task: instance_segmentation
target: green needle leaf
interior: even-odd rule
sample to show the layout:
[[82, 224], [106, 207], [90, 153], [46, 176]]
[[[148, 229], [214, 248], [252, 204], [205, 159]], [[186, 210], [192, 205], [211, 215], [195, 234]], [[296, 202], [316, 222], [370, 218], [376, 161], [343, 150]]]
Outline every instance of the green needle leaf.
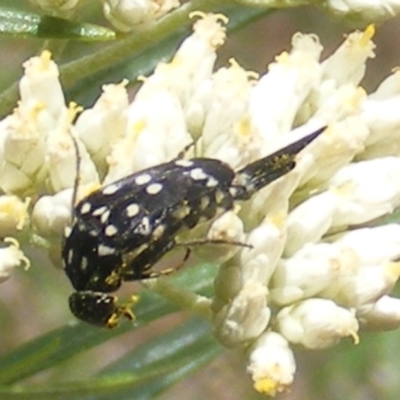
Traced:
[[37, 14], [31, 13], [0, 7], [0, 34], [16, 37], [28, 38], [53, 39], [70, 39], [84, 41], [107, 41], [116, 39], [116, 33], [110, 29], [100, 26], [92, 24], [75, 22], [51, 16], [41, 16]]
[[[8, 354], [0, 358], [0, 384], [9, 384], [25, 378], [43, 370], [54, 366], [83, 352], [122, 334], [146, 324], [166, 314], [178, 310], [175, 306], [168, 303], [162, 298], [153, 293], [144, 292], [140, 294], [140, 302], [135, 311], [137, 319], [134, 325], [128, 322], [123, 323], [118, 329], [110, 330], [93, 327], [83, 323], [77, 323], [69, 326], [65, 326], [45, 334], [29, 342]], [[215, 271], [211, 266], [201, 265], [196, 267], [192, 267], [182, 271], [176, 279], [177, 285], [196, 292], [209, 291]]]

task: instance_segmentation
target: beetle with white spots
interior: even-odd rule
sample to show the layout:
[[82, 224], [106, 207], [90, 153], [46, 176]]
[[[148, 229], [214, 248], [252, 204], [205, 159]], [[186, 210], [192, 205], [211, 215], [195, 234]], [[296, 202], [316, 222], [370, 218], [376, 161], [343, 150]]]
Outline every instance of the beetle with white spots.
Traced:
[[[268, 156], [249, 164], [238, 171], [234, 171], [230, 166], [220, 160], [207, 158], [177, 159], [140, 171], [93, 192], [75, 206], [72, 226], [65, 229], [62, 257], [66, 273], [76, 292], [71, 295], [69, 300], [70, 308], [75, 316], [89, 323], [110, 328], [117, 326], [121, 317], [134, 318], [131, 309], [132, 302], [119, 304], [116, 297], [110, 293], [117, 291], [124, 281], [133, 281], [155, 277], [172, 271], [172, 269], [157, 272], [152, 269], [153, 265], [177, 245], [177, 235], [183, 231], [192, 229], [203, 221], [211, 221], [223, 213], [234, 208], [235, 202], [249, 199], [256, 192], [294, 168], [296, 155], [325, 130], [320, 129]], [[198, 243], [205, 242], [200, 237]]]

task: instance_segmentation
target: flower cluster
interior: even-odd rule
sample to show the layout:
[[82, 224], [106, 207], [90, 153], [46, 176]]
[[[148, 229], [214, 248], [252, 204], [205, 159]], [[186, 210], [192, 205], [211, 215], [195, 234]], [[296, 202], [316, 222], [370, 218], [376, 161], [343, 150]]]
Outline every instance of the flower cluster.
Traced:
[[[322, 47], [316, 35], [295, 34], [291, 51], [280, 54], [262, 77], [243, 69], [235, 61], [213, 72], [217, 49], [225, 42], [224, 16], [208, 14], [196, 21], [193, 34], [184, 41], [170, 62], [159, 64], [153, 75], [145, 79], [134, 100], [129, 103], [125, 83], [104, 86], [103, 93], [92, 108], [84, 110], [74, 122], [79, 106], [66, 106], [56, 67], [47, 51], [25, 62], [25, 74], [20, 83], [21, 99], [14, 113], [0, 122], [0, 187], [4, 194], [0, 198], [0, 227], [3, 236], [25, 237], [33, 229], [57, 249], [64, 227], [70, 223], [73, 187], [76, 171], [76, 153], [71, 135], [75, 136], [80, 156], [78, 199], [98, 187], [102, 183], [109, 183], [136, 171], [171, 160], [186, 144], [196, 141], [195, 155], [221, 159], [235, 168], [243, 166], [323, 126], [329, 126], [323, 134], [299, 154], [295, 169], [212, 223], [207, 232], [208, 238], [247, 242], [252, 247], [216, 246], [203, 255], [221, 264], [215, 282], [215, 294], [209, 303], [215, 335], [225, 346], [244, 348], [248, 353], [248, 370], [258, 391], [272, 395], [292, 385], [296, 368], [292, 345], [299, 345], [309, 349], [320, 349], [335, 345], [342, 338], [351, 336], [356, 344], [360, 327], [384, 330], [400, 327], [399, 300], [389, 295], [400, 274], [400, 226], [393, 224], [377, 227], [358, 227], [364, 223], [391, 212], [400, 205], [400, 150], [397, 144], [400, 133], [400, 71], [395, 71], [370, 96], [359, 86], [364, 74], [367, 59], [373, 57], [373, 26], [349, 35], [341, 46], [326, 60], [320, 61]], [[6, 257], [1, 255], [0, 278], [13, 266], [27, 261], [14, 240]]]
[[[129, 32], [139, 27], [155, 21], [172, 10], [180, 6], [180, 0], [102, 0], [103, 6], [103, 12], [105, 16], [115, 28], [123, 32]], [[357, 21], [358, 23], [381, 22], [390, 19], [400, 12], [400, 0], [378, 0], [370, 1], [348, 0], [322, 0], [324, 1], [314, 2], [310, 1], [309, 3], [320, 8], [334, 16], [342, 19], [345, 17], [353, 22]], [[85, 2], [82, 0], [30, 0], [31, 3], [51, 14], [55, 14], [64, 17], [68, 17], [78, 9]], [[259, 7], [263, 6], [270, 9], [292, 8], [296, 6], [296, 2], [292, 0], [236, 0], [235, 3], [242, 3], [247, 6], [252, 5]], [[300, 1], [297, 6], [303, 6], [308, 2]]]
[[[103, 12], [105, 16], [115, 28], [123, 32], [127, 32], [146, 24], [150, 22], [153, 22], [173, 9], [177, 8], [180, 4], [179, 0], [102, 0], [103, 6]], [[80, 0], [30, 0], [35, 6], [39, 7], [49, 13], [59, 15], [64, 17], [68, 17], [78, 9], [84, 2]]]

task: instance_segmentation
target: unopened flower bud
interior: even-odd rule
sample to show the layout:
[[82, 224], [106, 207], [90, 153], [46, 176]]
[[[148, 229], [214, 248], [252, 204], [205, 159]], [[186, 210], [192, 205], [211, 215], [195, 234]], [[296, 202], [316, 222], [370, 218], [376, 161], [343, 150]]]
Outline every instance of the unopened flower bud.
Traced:
[[52, 117], [55, 123], [65, 108], [65, 101], [63, 91], [59, 79], [59, 73], [58, 68], [55, 62], [51, 60], [51, 53], [48, 51], [43, 51], [40, 56], [33, 57], [24, 63], [25, 72], [23, 77], [20, 82], [20, 88], [21, 104], [28, 106], [32, 104], [41, 104]]
[[22, 230], [26, 225], [29, 220], [28, 208], [30, 201], [29, 197], [23, 202], [19, 197], [11, 195], [2, 195], [0, 198], [0, 230], [2, 237], [6, 236], [15, 235], [17, 232]]
[[106, 160], [106, 156], [110, 153], [111, 147], [114, 142], [125, 134], [127, 125], [127, 118], [128, 98], [126, 88], [126, 80], [116, 86], [112, 84], [103, 86], [103, 93], [92, 108], [87, 109], [80, 114], [75, 124], [75, 129], [79, 137], [85, 145], [92, 158], [101, 168], [105, 169]]
[[118, 29], [126, 33], [141, 24], [154, 21], [172, 9], [180, 5], [178, 0], [164, 0], [160, 1], [150, 0], [104, 0], [103, 5], [104, 13], [107, 19]]
[[30, 0], [30, 2], [46, 10], [57, 11], [69, 11], [75, 8], [79, 2], [81, 0]]
[[330, 347], [334, 345], [343, 337], [352, 336], [356, 344], [358, 341], [358, 322], [353, 311], [337, 306], [333, 301], [325, 299], [314, 298], [301, 301], [300, 303], [283, 308], [277, 315], [277, 329], [291, 343], [298, 344], [310, 349], [321, 349]]
[[32, 215], [32, 221], [38, 233], [45, 238], [54, 239], [54, 235], [56, 235], [58, 241], [63, 234], [64, 228], [71, 222], [71, 209], [73, 188], [69, 188], [52, 195], [46, 195], [39, 198], [34, 207]]
[[368, 306], [368, 310], [364, 311], [362, 309], [358, 310], [358, 318], [363, 329], [377, 331], [385, 331], [397, 329], [400, 327], [400, 299], [388, 296], [382, 296], [377, 302], [373, 304], [372, 308]]
[[13, 268], [18, 267], [21, 263], [24, 264], [25, 269], [29, 268], [30, 264], [29, 260], [28, 260], [20, 249], [18, 243], [15, 239], [11, 238], [5, 238], [4, 242], [9, 243], [9, 246], [7, 247], [0, 248], [0, 283], [8, 279]]
[[254, 388], [259, 392], [271, 396], [275, 396], [276, 394], [289, 389], [293, 381], [296, 367], [293, 353], [286, 339], [281, 335], [275, 332], [266, 332], [253, 342], [249, 350], [249, 362], [246, 370], [251, 374], [254, 384]]
[[264, 285], [254, 282], [250, 282], [236, 295], [234, 299], [219, 310], [213, 317], [214, 332], [219, 341], [228, 347], [234, 347], [242, 345], [248, 341], [256, 338], [265, 330], [270, 320], [271, 312], [267, 305], [267, 290]]
[[284, 259], [280, 260], [271, 281], [271, 286], [270, 295], [273, 302], [279, 305], [284, 305], [316, 295], [335, 281], [341, 272], [341, 265], [340, 254], [335, 247], [327, 243], [319, 243], [312, 245], [305, 245], [302, 249], [289, 259]]

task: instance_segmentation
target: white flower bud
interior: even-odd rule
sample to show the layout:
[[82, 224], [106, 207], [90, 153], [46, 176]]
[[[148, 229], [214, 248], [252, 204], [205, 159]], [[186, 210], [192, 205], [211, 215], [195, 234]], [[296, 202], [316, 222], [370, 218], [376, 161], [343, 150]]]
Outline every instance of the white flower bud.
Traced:
[[[250, 129], [247, 112], [249, 95], [255, 76], [241, 67], [235, 62], [231, 60], [230, 68], [222, 68], [213, 74], [211, 87], [207, 97], [204, 96], [201, 107], [203, 114], [203, 123], [201, 135], [201, 143], [203, 156], [220, 159], [226, 162], [233, 168], [237, 168], [251, 162], [258, 157], [262, 143], [261, 138]], [[190, 107], [197, 107], [191, 102], [189, 106], [189, 111], [185, 109], [186, 120], [189, 121]]]
[[6, 193], [26, 193], [27, 189], [31, 187], [32, 183], [26, 175], [21, 172], [18, 168], [9, 163], [3, 163], [0, 168], [0, 186], [2, 190]]
[[13, 193], [24, 194], [34, 190], [34, 184], [39, 185], [45, 170], [45, 133], [49, 125], [46, 120], [45, 112], [42, 107], [35, 108], [30, 110], [19, 107], [15, 110], [13, 114], [3, 120], [0, 126], [0, 133], [2, 140], [0, 152], [0, 186], [5, 193]]
[[287, 238], [284, 255], [287, 257], [291, 256], [308, 243], [316, 243], [331, 227], [335, 210], [337, 206], [338, 198], [332, 193], [328, 191], [310, 198], [289, 213], [287, 220]]
[[366, 143], [369, 146], [385, 139], [389, 139], [394, 135], [399, 136], [397, 129], [400, 124], [400, 117], [394, 112], [397, 108], [400, 101], [400, 71], [394, 71], [393, 74], [388, 77], [383, 81], [375, 92], [368, 96], [363, 105], [362, 117], [370, 129], [370, 134]]
[[[400, 262], [387, 262], [380, 265], [364, 266], [354, 275], [341, 277], [335, 286], [340, 287], [340, 291], [336, 295], [332, 297], [337, 303], [346, 307], [361, 308], [367, 305], [370, 305], [378, 300], [382, 296], [387, 294], [392, 290], [400, 275]], [[321, 295], [325, 297], [325, 295], [322, 291]]]
[[[72, 212], [72, 202], [73, 188], [67, 188], [53, 195], [47, 195], [40, 197], [34, 206], [32, 213], [32, 221], [35, 228], [41, 236], [54, 241], [54, 240], [59, 241], [59, 238], [63, 235], [65, 227], [71, 224]], [[99, 188], [100, 184], [93, 183], [79, 186], [76, 201], [77, 202]]]
[[80, 114], [75, 124], [75, 129], [79, 137], [85, 145], [92, 158], [101, 168], [105, 168], [105, 158], [110, 152], [112, 144], [118, 139], [120, 139], [125, 133], [127, 125], [127, 119], [128, 99], [127, 92], [125, 87], [127, 82], [123, 81], [122, 83], [116, 85], [112, 84], [103, 86], [103, 93], [92, 108], [87, 109]]
[[6, 236], [15, 235], [19, 231], [23, 229], [29, 220], [28, 207], [31, 200], [27, 198], [24, 202], [19, 197], [11, 195], [2, 195], [0, 198], [0, 230], [2, 237]]
[[212, 244], [205, 246], [196, 246], [194, 249], [197, 255], [203, 259], [212, 261], [214, 263], [219, 264], [226, 261], [234, 256], [241, 248], [238, 243], [246, 243], [243, 228], [243, 221], [238, 217], [234, 211], [229, 211], [224, 213], [213, 222], [209, 228], [207, 235], [207, 240], [226, 242], [226, 245], [220, 244]]
[[269, 72], [263, 76], [254, 88], [251, 95], [249, 106], [251, 125], [264, 139], [264, 147], [260, 149], [261, 154], [266, 154], [271, 148], [271, 144], [275, 144], [279, 135], [290, 131], [298, 109], [309, 93], [312, 87], [317, 85], [320, 80], [322, 71], [318, 59], [322, 50], [318, 37], [311, 35], [297, 34], [293, 36], [292, 43], [293, 48], [290, 53], [284, 52], [276, 58], [276, 62], [269, 65]]
[[18, 267], [22, 263], [25, 269], [29, 268], [30, 264], [29, 260], [28, 260], [20, 249], [18, 243], [15, 239], [11, 238], [5, 238], [4, 242], [11, 244], [8, 247], [0, 248], [0, 283], [8, 279], [13, 268]]
[[378, 0], [370, 1], [348, 0], [329, 0], [324, 3], [324, 7], [334, 14], [336, 16], [342, 20], [348, 16], [353, 20], [356, 18], [360, 21], [367, 22], [373, 21], [375, 23], [393, 18], [400, 10], [400, 3], [396, 0]]
[[[76, 140], [79, 154], [77, 155], [71, 131], [73, 128], [71, 124], [72, 115], [77, 111], [71, 107], [60, 120], [58, 125], [48, 137], [47, 144], [48, 168], [49, 168], [48, 183], [52, 191], [57, 192], [69, 187], [73, 187], [75, 182], [76, 174], [79, 173], [79, 184], [98, 183], [99, 179], [95, 166], [82, 142], [77, 137]], [[76, 157], [79, 156], [80, 160], [79, 172], [77, 170]]]
[[[326, 109], [327, 114], [332, 116], [336, 112], [344, 112], [346, 116], [342, 121], [331, 124], [318, 139], [305, 149], [312, 154], [313, 165], [302, 175], [301, 185], [307, 184], [312, 187], [319, 186], [326, 186], [328, 180], [341, 168], [349, 163], [354, 157], [354, 156], [364, 150], [364, 141], [368, 136], [369, 132], [364, 123], [358, 116], [356, 117], [347, 116], [349, 114], [358, 114], [361, 99], [358, 92], [357, 98], [345, 99], [338, 96], [338, 109], [331, 110], [329, 106]], [[352, 110], [343, 110], [350, 102], [356, 108]], [[322, 116], [321, 120], [330, 120]], [[336, 104], [332, 106], [335, 108]]]
[[332, 300], [314, 298], [305, 300], [297, 304], [283, 308], [277, 315], [277, 329], [289, 342], [302, 345], [306, 348], [313, 349], [321, 349], [330, 347], [334, 345], [343, 337], [352, 336], [357, 344], [359, 339], [357, 335], [358, 327], [358, 323], [353, 311], [337, 306]]
[[400, 175], [400, 158], [390, 157], [376, 159], [350, 164], [342, 168], [329, 182], [332, 191], [338, 196], [339, 202], [333, 220], [333, 227], [338, 227], [363, 223], [378, 217], [392, 212], [396, 207], [400, 205], [400, 187], [398, 184], [398, 178]]
[[250, 282], [236, 295], [232, 301], [220, 309], [217, 313], [213, 315], [213, 322], [214, 332], [218, 340], [226, 346], [231, 347], [241, 346], [249, 340], [253, 340], [261, 334], [266, 328], [270, 320], [271, 312], [267, 305], [267, 290], [264, 285], [254, 282]]
[[59, 11], [69, 11], [75, 8], [78, 4], [80, 0], [30, 0], [30, 2], [46, 10]]
[[372, 307], [368, 307], [368, 311], [364, 312], [362, 310], [358, 310], [358, 318], [363, 329], [378, 331], [385, 331], [397, 329], [400, 327], [400, 299], [387, 296], [382, 296]]
[[157, 66], [153, 75], [146, 79], [144, 84], [138, 92], [136, 96], [135, 101], [141, 100], [142, 96], [147, 97], [149, 91], [152, 96], [155, 91], [166, 90], [177, 98], [184, 109], [187, 106], [199, 86], [203, 84], [205, 80], [211, 77], [213, 68], [216, 58], [216, 50], [224, 44], [226, 33], [223, 24], [227, 22], [226, 18], [219, 14], [205, 14], [200, 12], [196, 12], [191, 15], [202, 17], [193, 26], [193, 34], [186, 38], [177, 51], [173, 59], [168, 63], [161, 63]]
[[68, 188], [57, 193], [51, 196], [49, 195], [40, 197], [34, 207], [32, 214], [32, 221], [36, 229], [40, 235], [46, 238], [53, 239], [55, 235], [57, 241], [63, 234], [65, 228], [71, 221], [71, 209], [73, 188]]
[[153, 21], [159, 18], [180, 4], [178, 0], [163, 0], [159, 1], [153, 0], [104, 0], [103, 5], [104, 15], [116, 28], [126, 33], [141, 24]]
[[250, 232], [246, 242], [251, 244], [252, 248], [243, 248], [232, 261], [220, 267], [214, 283], [215, 294], [213, 308], [215, 313], [223, 306], [231, 301], [243, 288], [251, 282], [262, 284], [267, 284], [274, 270], [282, 251], [285, 237], [283, 227], [283, 217], [278, 215], [273, 218], [268, 218], [257, 228]]
[[370, 228], [366, 228], [356, 229], [345, 233], [336, 239], [335, 244], [337, 246], [341, 249], [352, 249], [353, 252], [357, 254], [357, 257], [361, 265], [374, 265], [388, 261], [398, 259], [400, 256], [400, 224], [389, 224]]
[[279, 305], [285, 305], [309, 297], [313, 296], [332, 284], [337, 278], [341, 271], [340, 254], [335, 246], [325, 243], [313, 244], [306, 245], [292, 257], [288, 259], [279, 261], [277, 268], [272, 278], [270, 294], [271, 301]]
[[65, 103], [63, 91], [58, 77], [59, 73], [57, 65], [51, 59], [51, 53], [48, 51], [43, 51], [40, 56], [31, 58], [23, 64], [25, 71], [24, 75], [19, 84], [21, 99], [20, 106], [32, 108], [32, 103], [34, 106], [41, 105], [50, 114], [55, 123], [65, 108]]
[[389, 292], [398, 278], [399, 268], [397, 264], [389, 262], [393, 259], [397, 259], [400, 255], [400, 226], [393, 224], [379, 227], [359, 229], [345, 233], [330, 245], [335, 249], [338, 255], [338, 269], [339, 275], [323, 291], [319, 292], [319, 296], [334, 299], [338, 304], [350, 307], [359, 308], [374, 301], [381, 296]]
[[366, 142], [367, 149], [358, 157], [362, 159], [374, 158], [391, 155], [400, 155], [400, 117], [396, 111], [400, 106], [400, 71], [394, 71], [392, 75], [385, 79], [374, 93], [369, 96], [363, 105], [361, 117], [370, 130], [370, 134]]
[[355, 86], [358, 86], [365, 73], [367, 59], [375, 57], [374, 51], [375, 46], [371, 39], [375, 33], [375, 29], [373, 25], [369, 25], [363, 32], [358, 31], [354, 32], [347, 36], [345, 41], [341, 45], [330, 57], [323, 62], [323, 79], [333, 79], [338, 86], [350, 83]]
[[275, 332], [266, 332], [253, 342], [249, 350], [249, 360], [247, 370], [251, 375], [254, 382], [254, 388], [259, 392], [271, 396], [275, 396], [276, 394], [289, 389], [293, 382], [296, 366], [294, 356], [286, 339], [281, 335]]
[[256, 228], [249, 233], [247, 239], [247, 243], [251, 244], [252, 248], [242, 250], [240, 254], [240, 264], [242, 267], [242, 278], [243, 282], [247, 282], [252, 281], [267, 284], [276, 267], [278, 261], [281, 256], [286, 237], [284, 226], [285, 217], [280, 214], [274, 216], [270, 215]]

